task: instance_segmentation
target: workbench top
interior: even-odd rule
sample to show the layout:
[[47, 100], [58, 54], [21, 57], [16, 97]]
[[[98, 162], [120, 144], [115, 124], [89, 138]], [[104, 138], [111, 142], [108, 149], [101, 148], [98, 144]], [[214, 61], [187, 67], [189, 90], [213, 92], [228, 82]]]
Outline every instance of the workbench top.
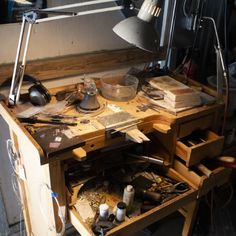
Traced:
[[[193, 108], [174, 114], [163, 109], [148, 109], [144, 110], [140, 109], [140, 106], [146, 105], [139, 95], [138, 95], [133, 99], [127, 102], [109, 101], [98, 94], [98, 100], [102, 108], [92, 114], [85, 114], [77, 111], [75, 107], [72, 107], [61, 113], [63, 115], [76, 117], [77, 126], [69, 127], [70, 130], [78, 135], [85, 143], [84, 149], [88, 152], [108, 145], [111, 145], [116, 141], [111, 139], [107, 138], [105, 127], [98, 121], [101, 117], [120, 112], [128, 112], [134, 119], [138, 129], [145, 133], [149, 133], [155, 130], [161, 133], [167, 133], [177, 125], [190, 121], [194, 120], [200, 117], [205, 117], [219, 111], [223, 104], [206, 105]], [[17, 118], [17, 113], [27, 108], [26, 104], [20, 104], [13, 108], [9, 108], [3, 103], [1, 103], [0, 108], [1, 115], [5, 117], [5, 119], [11, 128], [13, 128], [15, 132], [26, 137], [39, 151], [42, 164], [47, 163], [49, 160], [45, 156], [39, 145], [32, 137], [26, 126], [19, 122]], [[58, 91], [66, 87], [51, 89], [50, 93], [54, 94]], [[50, 104], [56, 104], [56, 100], [54, 96]], [[62, 158], [59, 154], [58, 158]], [[68, 88], [74, 87], [72, 85]], [[65, 154], [63, 158], [65, 158]]]

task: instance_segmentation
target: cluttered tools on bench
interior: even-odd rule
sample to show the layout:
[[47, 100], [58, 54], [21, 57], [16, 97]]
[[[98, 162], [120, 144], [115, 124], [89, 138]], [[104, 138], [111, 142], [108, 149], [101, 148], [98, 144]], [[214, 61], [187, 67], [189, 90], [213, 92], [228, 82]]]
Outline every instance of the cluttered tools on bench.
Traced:
[[[92, 178], [88, 178], [87, 182], [83, 181], [81, 170], [80, 173], [80, 178], [82, 178], [81, 186], [78, 192], [71, 190], [76, 196], [72, 205], [80, 215], [82, 219], [93, 231], [96, 235], [100, 235], [103, 231], [103, 235], [116, 226], [158, 206], [190, 190], [189, 185], [185, 182], [179, 181], [166, 175], [165, 172], [151, 169], [149, 165], [133, 164], [132, 165], [113, 167], [102, 172], [102, 175], [96, 175]], [[73, 182], [75, 187], [75, 176], [73, 176]], [[76, 185], [80, 185], [80, 179]], [[90, 169], [93, 170], [92, 165], [90, 165]], [[88, 173], [88, 169], [86, 169], [86, 173]], [[69, 189], [73, 189], [70, 186]]]

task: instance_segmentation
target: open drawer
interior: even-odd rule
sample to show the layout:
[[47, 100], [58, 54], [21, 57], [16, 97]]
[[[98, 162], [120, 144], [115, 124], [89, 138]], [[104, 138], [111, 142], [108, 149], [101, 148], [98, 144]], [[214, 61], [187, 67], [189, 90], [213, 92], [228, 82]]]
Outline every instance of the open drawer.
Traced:
[[193, 133], [190, 135], [181, 139], [176, 142], [176, 155], [186, 162], [186, 166], [191, 166], [201, 162], [201, 160], [207, 157], [215, 157], [220, 155], [222, 151], [223, 146], [224, 138], [223, 136], [219, 136], [213, 132], [209, 130], [204, 130], [206, 131], [200, 131]]
[[186, 178], [194, 184], [199, 190], [198, 197], [200, 197], [206, 194], [212, 189], [217, 186], [221, 186], [222, 185], [228, 181], [230, 176], [231, 170], [224, 167], [217, 167], [213, 165], [206, 166], [206, 164], [200, 164], [191, 169], [187, 167], [179, 160], [175, 160], [174, 163], [174, 167], [177, 172]]
[[[187, 179], [181, 175], [171, 168], [164, 168], [165, 176], [169, 176], [166, 178], [170, 178], [178, 182], [185, 182], [189, 186], [188, 190], [182, 193], [168, 199], [159, 205], [157, 205], [143, 213], [138, 214], [130, 217], [130, 214], [122, 223], [118, 224], [108, 231], [107, 231], [105, 235], [118, 235], [127, 236], [132, 234], [143, 229], [149, 225], [155, 222], [176, 211], [187, 204], [196, 200], [197, 196], [197, 190], [195, 186]], [[69, 213], [70, 221], [72, 224], [78, 231], [81, 235], [86, 236], [97, 235], [93, 231], [91, 226], [84, 220], [75, 204], [71, 202], [69, 209]], [[69, 200], [75, 201], [75, 197], [73, 197], [74, 193], [78, 197], [78, 189], [74, 191], [68, 191], [69, 195]]]

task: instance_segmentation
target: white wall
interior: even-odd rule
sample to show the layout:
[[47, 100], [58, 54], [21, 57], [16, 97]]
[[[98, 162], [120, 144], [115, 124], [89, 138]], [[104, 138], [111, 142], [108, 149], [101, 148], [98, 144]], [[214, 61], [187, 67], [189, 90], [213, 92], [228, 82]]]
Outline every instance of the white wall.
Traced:
[[[82, 16], [38, 24], [39, 25], [34, 25], [31, 40], [28, 57], [28, 59], [35, 59], [53, 57], [61, 56], [65, 55], [83, 53], [104, 50], [118, 49], [120, 48], [129, 47], [130, 45], [118, 37], [112, 30], [113, 26], [124, 18], [120, 11], [116, 11], [114, 12], [100, 13], [93, 15]], [[20, 29], [20, 24], [6, 24], [4, 25], [0, 25], [0, 65], [6, 63], [14, 62]], [[51, 0], [49, 6], [50, 8], [51, 4], [58, 5], [62, 1]], [[114, 6], [113, 2], [108, 4], [99, 4], [102, 6]], [[80, 2], [78, 1], [66, 1], [66, 4], [76, 2]]]

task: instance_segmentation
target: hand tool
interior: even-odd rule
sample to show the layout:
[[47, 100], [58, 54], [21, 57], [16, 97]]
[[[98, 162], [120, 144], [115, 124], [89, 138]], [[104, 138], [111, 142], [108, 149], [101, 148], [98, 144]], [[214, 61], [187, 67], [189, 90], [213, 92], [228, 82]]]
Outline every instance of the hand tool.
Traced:
[[164, 193], [183, 193], [189, 190], [189, 186], [185, 183], [183, 182], [179, 182], [175, 184], [173, 184], [173, 185], [163, 189], [162, 190], [161, 192]]
[[51, 120], [46, 120], [35, 118], [18, 118], [20, 122], [32, 124], [41, 123], [47, 124], [58, 125], [76, 126], [77, 126], [77, 123], [68, 122], [64, 122], [59, 120], [49, 119]]

